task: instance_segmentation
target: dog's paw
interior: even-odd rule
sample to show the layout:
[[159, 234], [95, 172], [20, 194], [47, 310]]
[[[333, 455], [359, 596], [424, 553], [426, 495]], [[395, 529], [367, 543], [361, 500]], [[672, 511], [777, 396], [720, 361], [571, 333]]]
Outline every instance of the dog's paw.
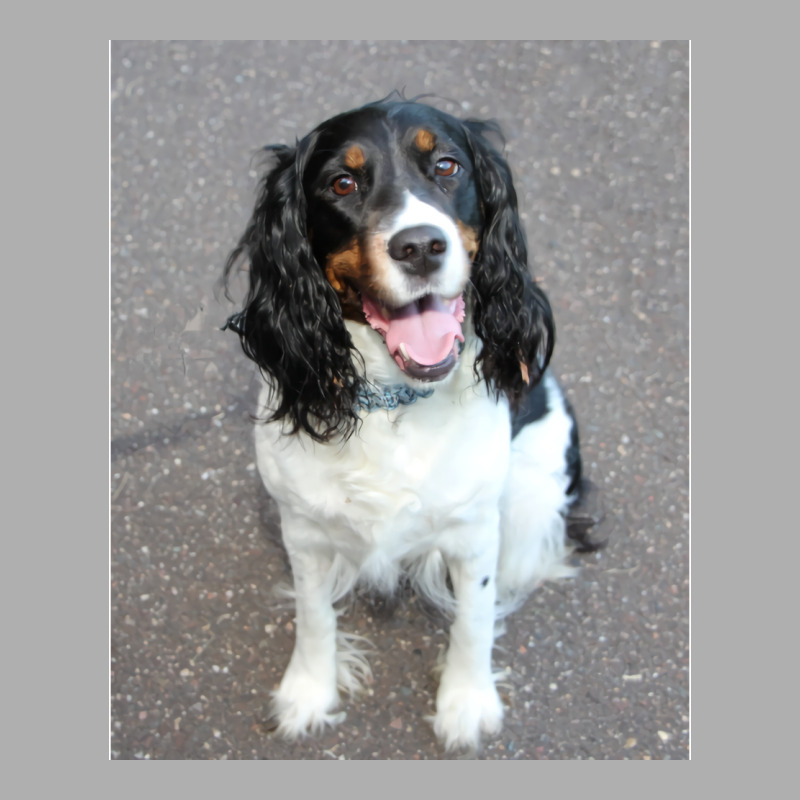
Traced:
[[321, 681], [311, 673], [289, 670], [285, 675], [278, 690], [273, 695], [273, 713], [278, 723], [277, 731], [279, 735], [292, 740], [322, 732], [326, 726], [333, 726], [344, 720], [346, 712], [332, 713], [339, 701], [336, 685]]
[[477, 686], [464, 683], [443, 681], [437, 696], [437, 710], [433, 720], [434, 731], [447, 750], [464, 749], [474, 751], [479, 748], [482, 733], [490, 735], [498, 733], [502, 726], [503, 708], [493, 681], [485, 686]]

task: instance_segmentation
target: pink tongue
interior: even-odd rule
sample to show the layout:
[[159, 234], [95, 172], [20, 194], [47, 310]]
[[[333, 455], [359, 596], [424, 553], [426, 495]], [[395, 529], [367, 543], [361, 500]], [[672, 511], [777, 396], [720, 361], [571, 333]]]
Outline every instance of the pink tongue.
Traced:
[[400, 361], [400, 346], [404, 345], [408, 357], [420, 365], [431, 366], [440, 363], [452, 352], [455, 338], [464, 341], [460, 322], [464, 319], [464, 301], [462, 296], [448, 302], [435, 295], [430, 295], [392, 312], [388, 320], [370, 300], [364, 298], [364, 311], [369, 324], [384, 335], [390, 353]]

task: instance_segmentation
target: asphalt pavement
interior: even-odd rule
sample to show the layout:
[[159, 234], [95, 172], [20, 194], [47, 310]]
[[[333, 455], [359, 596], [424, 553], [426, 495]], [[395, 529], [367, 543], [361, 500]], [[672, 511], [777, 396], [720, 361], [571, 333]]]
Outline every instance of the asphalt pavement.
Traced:
[[689, 755], [689, 49], [688, 42], [308, 41], [300, 42], [113, 42], [111, 49], [111, 758], [116, 759], [435, 759], [464, 757], [444, 754], [425, 719], [433, 710], [436, 682], [431, 672], [446, 641], [446, 626], [408, 596], [393, 610], [356, 597], [340, 623], [371, 640], [374, 680], [363, 695], [344, 704], [345, 722], [317, 738], [288, 744], [273, 734], [268, 699], [287, 664], [293, 643], [293, 610], [275, 592], [290, 577], [280, 542], [276, 507], [255, 472], [252, 431], [257, 375], [233, 335], [218, 330], [234, 307], [216, 296], [216, 280], [250, 213], [258, 174], [253, 154], [266, 143], [292, 143], [325, 118], [402, 89], [459, 116], [490, 117], [501, 123], [528, 237], [531, 266], [554, 306], [558, 332], [553, 367], [580, 419], [584, 462], [606, 512], [601, 532], [610, 541], [601, 554], [582, 557], [577, 579], [541, 588], [509, 622], [495, 652], [506, 715], [504, 729], [477, 754], [478, 759], [687, 759]]

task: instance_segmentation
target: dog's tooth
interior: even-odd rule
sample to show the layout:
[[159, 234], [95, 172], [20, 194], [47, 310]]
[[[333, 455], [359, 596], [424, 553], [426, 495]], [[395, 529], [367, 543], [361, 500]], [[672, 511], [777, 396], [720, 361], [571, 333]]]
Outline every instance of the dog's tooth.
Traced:
[[407, 352], [405, 344], [401, 343], [398, 348], [399, 351], [404, 360], [407, 362], [411, 360]]

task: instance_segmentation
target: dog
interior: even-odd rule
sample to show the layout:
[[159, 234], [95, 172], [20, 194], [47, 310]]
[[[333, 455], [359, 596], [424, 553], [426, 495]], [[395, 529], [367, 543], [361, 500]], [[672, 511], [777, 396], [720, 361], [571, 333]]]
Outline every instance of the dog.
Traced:
[[532, 278], [509, 165], [501, 154], [502, 134], [495, 122], [458, 119], [420, 101], [393, 96], [326, 120], [294, 146], [275, 145], [264, 148], [276, 161], [262, 180], [250, 222], [224, 267], [223, 281], [228, 298], [231, 278], [240, 262], [249, 264], [249, 286], [243, 309], [226, 322], [263, 375], [255, 437], [258, 469], [268, 492], [279, 505], [283, 540], [291, 563], [296, 607], [296, 643], [288, 666], [273, 699], [279, 733], [293, 740], [341, 721], [339, 690], [355, 692], [370, 670], [355, 638], [337, 631], [335, 603], [358, 584], [391, 595], [404, 576], [420, 594], [452, 615], [448, 649], [441, 667], [433, 728], [446, 749], [478, 749], [482, 736], [498, 733], [504, 716], [491, 663], [496, 620], [519, 606], [540, 581], [572, 574], [567, 558], [575, 550], [594, 549], [584, 531], [577, 541], [569, 539], [565, 515], [581, 493], [582, 473], [576, 417], [548, 367], [556, 336], [549, 299]]

